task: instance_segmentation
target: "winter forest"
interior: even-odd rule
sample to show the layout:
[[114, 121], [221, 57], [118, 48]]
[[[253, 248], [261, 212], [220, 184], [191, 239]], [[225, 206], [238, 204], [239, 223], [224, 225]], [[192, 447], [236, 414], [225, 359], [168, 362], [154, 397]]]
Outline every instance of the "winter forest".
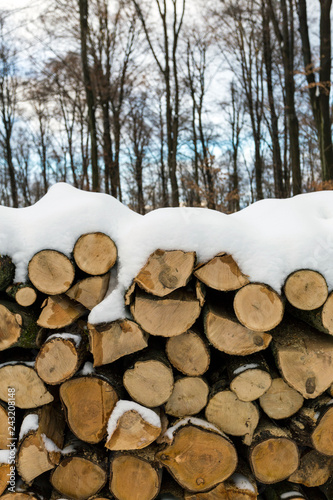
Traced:
[[331, 64], [331, 0], [31, 0], [31, 2], [14, 2], [12, 8], [3, 0], [0, 12], [0, 204], [13, 207], [29, 206], [39, 200], [55, 182], [62, 181], [85, 190], [109, 193], [141, 214], [159, 207], [174, 206], [202, 206], [232, 213], [260, 199], [270, 197], [284, 198], [300, 193], [333, 188], [333, 159], [331, 125], [332, 111], [330, 94]]

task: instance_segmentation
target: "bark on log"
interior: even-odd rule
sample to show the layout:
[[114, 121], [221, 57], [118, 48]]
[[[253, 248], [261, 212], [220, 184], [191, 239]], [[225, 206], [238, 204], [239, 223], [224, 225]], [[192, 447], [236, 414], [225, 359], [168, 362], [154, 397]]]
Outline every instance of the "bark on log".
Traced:
[[311, 488], [323, 485], [328, 480], [332, 473], [333, 467], [333, 459], [319, 453], [315, 450], [307, 450], [301, 457], [299, 467], [288, 479], [291, 482], [301, 484], [307, 487], [311, 487]]
[[29, 307], [33, 305], [37, 299], [37, 293], [35, 289], [32, 285], [25, 283], [15, 283], [9, 286], [6, 290], [7, 295], [11, 298], [15, 300], [17, 304], [23, 307]]
[[108, 272], [115, 264], [117, 257], [117, 249], [111, 238], [105, 234], [98, 232], [94, 233], [89, 233], [81, 236], [77, 241], [74, 247], [73, 253], [74, 259], [78, 267], [84, 272], [91, 275], [102, 275]]
[[253, 401], [259, 398], [270, 388], [272, 381], [268, 366], [264, 358], [259, 354], [255, 354], [248, 357], [231, 357], [228, 361], [227, 367], [229, 380], [230, 380], [230, 388], [237, 396], [242, 401]]
[[166, 353], [170, 362], [177, 370], [186, 375], [191, 376], [199, 376], [204, 374], [208, 370], [210, 362], [210, 354], [209, 349], [205, 341], [201, 337], [201, 336], [192, 330], [188, 330], [182, 334], [168, 339], [166, 345]]
[[295, 307], [302, 310], [313, 310], [322, 306], [328, 297], [328, 290], [325, 278], [318, 272], [310, 270], [298, 270], [291, 274], [287, 279], [284, 286], [284, 292], [288, 301]]
[[42, 311], [36, 323], [40, 326], [49, 329], [60, 329], [68, 326], [72, 324], [87, 312], [86, 308], [80, 304], [70, 299], [65, 295], [55, 295], [47, 298], [42, 305]]
[[304, 400], [302, 395], [290, 386], [281, 378], [279, 377], [273, 379], [270, 388], [261, 396], [259, 400], [261, 408], [263, 409], [267, 416], [276, 420], [288, 418], [295, 414], [302, 406]]
[[42, 250], [34, 255], [30, 261], [28, 267], [28, 273], [31, 283], [40, 291], [48, 295], [57, 295], [66, 292], [70, 287], [74, 279], [75, 271], [73, 264], [65, 255], [55, 250]]
[[38, 331], [38, 327], [34, 315], [18, 305], [19, 304], [12, 303], [8, 301], [0, 301], [0, 352], [10, 347], [17, 347], [32, 348], [36, 347], [36, 338]]
[[13, 282], [15, 274], [15, 266], [9, 256], [1, 256], [0, 254], [0, 291], [4, 291]]
[[78, 302], [86, 308], [90, 310], [92, 309], [103, 300], [107, 291], [109, 283], [110, 275], [106, 274], [101, 276], [94, 276], [80, 280], [65, 293], [69, 298]]
[[208, 400], [209, 388], [206, 382], [200, 377], [182, 377], [176, 381], [171, 395], [165, 405], [165, 412], [170, 415], [180, 418], [190, 415], [198, 414], [206, 405]]
[[232, 256], [227, 254], [219, 254], [207, 263], [199, 265], [195, 270], [194, 274], [198, 279], [211, 288], [221, 291], [225, 291], [236, 290], [249, 283], [248, 277], [242, 273]]
[[294, 317], [303, 321], [319, 331], [333, 336], [333, 292], [331, 292], [323, 306], [317, 309], [308, 311], [309, 310], [303, 310], [297, 309], [289, 305], [287, 309]]

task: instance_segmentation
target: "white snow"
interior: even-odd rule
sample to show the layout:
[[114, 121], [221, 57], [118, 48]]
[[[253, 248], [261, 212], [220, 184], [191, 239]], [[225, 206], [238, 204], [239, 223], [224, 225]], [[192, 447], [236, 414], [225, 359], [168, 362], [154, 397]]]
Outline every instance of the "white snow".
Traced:
[[26, 280], [28, 263], [35, 253], [45, 248], [59, 250], [69, 257], [79, 236], [87, 232], [100, 231], [110, 236], [115, 242], [118, 252], [118, 276], [113, 278], [107, 297], [90, 312], [89, 321], [95, 323], [108, 322], [125, 317], [124, 292], [155, 249], [195, 251], [199, 262], [205, 262], [222, 252], [230, 253], [251, 282], [263, 282], [280, 292], [285, 280], [290, 273], [298, 269], [310, 269], [320, 272], [325, 278], [331, 292], [333, 285], [333, 190], [303, 194], [287, 199], [268, 199], [260, 201], [235, 214], [227, 215], [213, 210], [197, 208], [164, 208], [153, 211], [144, 216], [136, 214], [109, 195], [80, 191], [67, 184], [60, 183], [53, 186], [45, 196], [33, 206], [20, 209], [0, 207], [0, 255], [10, 255], [16, 267], [15, 281]]
[[82, 369], [78, 372], [78, 375], [83, 376], [89, 375], [95, 372], [95, 370], [92, 363], [87, 361], [84, 365]]
[[205, 429], [211, 430], [223, 436], [223, 437], [227, 437], [226, 436], [219, 428], [212, 424], [202, 419], [194, 417], [185, 417], [179, 421], [173, 426], [167, 429], [168, 430], [164, 433], [164, 437], [165, 437], [171, 441], [176, 430], [183, 426], [192, 424], [193, 425], [201, 427]]
[[107, 428], [108, 436], [108, 441], [116, 429], [118, 421], [122, 416], [125, 413], [129, 411], [134, 411], [138, 413], [146, 422], [155, 427], [161, 428], [161, 421], [159, 415], [153, 410], [145, 407], [139, 404], [132, 401], [126, 400], [119, 400], [116, 404], [111, 414], [109, 419]]
[[76, 448], [75, 447], [74, 445], [70, 445], [62, 449], [59, 448], [53, 441], [53, 440], [48, 437], [43, 433], [42, 432], [41, 436], [43, 440], [45, 447], [48, 452], [59, 452], [64, 455], [74, 452]]
[[239, 367], [233, 371], [233, 375], [237, 375], [241, 373], [250, 369], [254, 369], [258, 367], [259, 366], [258, 363], [247, 363], [249, 364], [245, 364]]
[[49, 340], [55, 338], [61, 338], [65, 340], [67, 340], [69, 339], [74, 341], [77, 348], [78, 347], [79, 347], [81, 340], [81, 336], [76, 334], [64, 333], [56, 333], [51, 335], [46, 339]]
[[0, 463], [5, 464], [9, 463], [10, 454], [10, 450], [0, 450]]
[[256, 490], [254, 486], [249, 480], [247, 477], [240, 473], [234, 473], [228, 480], [228, 481], [232, 481], [238, 489], [243, 490], [247, 490], [256, 493]]
[[0, 368], [5, 367], [3, 366], [15, 365], [22, 364], [29, 367], [34, 367], [35, 365], [35, 361], [7, 361], [9, 362], [5, 362], [1, 364], [0, 363]]
[[38, 430], [39, 420], [38, 415], [36, 414], [29, 414], [24, 417], [24, 418], [22, 422], [21, 429], [20, 427], [19, 440], [20, 440], [29, 432]]
[[281, 500], [285, 500], [291, 498], [306, 498], [301, 493], [294, 491], [289, 491], [291, 492], [286, 492], [281, 494]]

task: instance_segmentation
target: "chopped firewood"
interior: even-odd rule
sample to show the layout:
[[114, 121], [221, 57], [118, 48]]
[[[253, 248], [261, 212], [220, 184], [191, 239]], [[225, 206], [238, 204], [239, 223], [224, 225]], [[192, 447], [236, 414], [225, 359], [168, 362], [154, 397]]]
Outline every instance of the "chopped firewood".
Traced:
[[4, 256], [0, 256], [0, 291], [4, 291], [10, 285], [11, 285], [14, 279], [15, 273], [15, 266], [12, 261], [10, 257], [6, 255]]
[[105, 234], [98, 232], [94, 233], [83, 234], [77, 241], [74, 247], [73, 253], [74, 259], [78, 267], [87, 274], [94, 275], [102, 275], [108, 272], [115, 264], [117, 257], [117, 250], [115, 245], [111, 238]]
[[224, 253], [216, 256], [207, 263], [199, 265], [195, 270], [194, 274], [198, 279], [211, 288], [222, 291], [227, 291], [236, 290], [249, 283], [248, 277], [243, 274], [234, 260], [231, 255], [225, 254]]
[[9, 286], [6, 290], [7, 295], [16, 301], [20, 306], [24, 307], [28, 307], [34, 304], [37, 298], [37, 293], [35, 289], [32, 285], [25, 283], [16, 283]]
[[165, 405], [165, 412], [170, 415], [180, 418], [189, 415], [193, 415], [197, 414], [206, 406], [209, 392], [209, 388], [206, 382], [200, 377], [182, 377], [175, 382], [172, 394]]
[[32, 313], [27, 311], [17, 304], [6, 301], [0, 301], [0, 352], [10, 347], [17, 347], [32, 348], [36, 347], [36, 338], [38, 330], [36, 319]]
[[288, 479], [290, 481], [294, 483], [302, 484], [307, 487], [316, 487], [324, 484], [329, 478], [332, 473], [333, 467], [333, 457], [330, 458], [317, 452], [316, 450], [307, 450], [301, 457], [299, 467]]
[[333, 437], [332, 433], [333, 423], [333, 405], [332, 407], [333, 400], [329, 400], [328, 403], [321, 406], [315, 414], [316, 421], [316, 426], [312, 433], [311, 438], [312, 443], [315, 449], [319, 452], [325, 455], [333, 456]]
[[302, 395], [290, 386], [281, 378], [277, 377], [278, 378], [273, 378], [271, 386], [259, 399], [260, 405], [268, 417], [275, 419], [284, 419], [293, 415], [302, 407], [304, 399]]
[[80, 303], [86, 308], [90, 310], [92, 309], [103, 300], [107, 291], [109, 283], [110, 275], [106, 274], [101, 276], [93, 276], [83, 279], [79, 281], [66, 292], [66, 294], [69, 298], [74, 300]]
[[[9, 463], [3, 462], [2, 462], [0, 458], [0, 494], [2, 499], [2, 495], [5, 490], [6, 490], [8, 483], [10, 475], [11, 469], [11, 467], [15, 468], [15, 465], [10, 465]], [[0, 455], [3, 450], [0, 449]]]
[[66, 292], [70, 287], [74, 279], [75, 271], [73, 264], [65, 255], [55, 250], [42, 250], [33, 256], [29, 263], [28, 270], [29, 278], [32, 284], [40, 291], [48, 295], [57, 295]]
[[209, 349], [205, 341], [201, 337], [201, 336], [192, 330], [188, 330], [182, 334], [168, 339], [166, 345], [166, 353], [170, 362], [177, 370], [186, 375], [191, 376], [198, 376], [204, 374], [208, 369], [210, 361], [210, 354]]
[[333, 335], [333, 291], [328, 297], [324, 305], [314, 310], [304, 310], [298, 309], [288, 305], [287, 309], [290, 314], [296, 318], [308, 324], [317, 330], [321, 332], [325, 333], [329, 335]]
[[135, 320], [144, 330], [152, 335], [157, 335], [165, 337], [171, 337], [179, 335], [190, 329], [199, 316], [201, 309], [200, 303], [193, 293], [182, 289], [174, 292], [163, 298], [156, 297], [148, 294], [142, 291], [137, 291], [135, 297], [134, 302], [131, 306], [131, 312]]
[[133, 353], [148, 347], [148, 334], [141, 329], [136, 323], [127, 319], [107, 323], [96, 325], [88, 324], [90, 343], [90, 350], [94, 358], [94, 366], [99, 366], [113, 362], [122, 357]]
[[298, 270], [291, 274], [287, 279], [284, 286], [284, 292], [288, 301], [295, 307], [302, 310], [313, 310], [322, 306], [326, 300], [328, 295], [328, 290], [325, 278], [318, 272], [310, 270]]
[[191, 276], [195, 261], [195, 252], [185, 252], [178, 250], [171, 251], [157, 250], [149, 257], [148, 261], [138, 274], [134, 280], [144, 291], [160, 297], [167, 295], [178, 288], [186, 286]]
[[248, 357], [239, 357], [235, 356], [230, 358], [227, 365], [230, 384], [230, 388], [237, 396], [242, 401], [253, 401], [259, 398], [270, 388], [272, 381], [268, 366], [265, 359], [258, 353]]
[[39, 326], [49, 329], [59, 329], [70, 325], [86, 313], [86, 308], [80, 304], [70, 299], [65, 295], [56, 295], [48, 297], [44, 302], [43, 308], [37, 322]]

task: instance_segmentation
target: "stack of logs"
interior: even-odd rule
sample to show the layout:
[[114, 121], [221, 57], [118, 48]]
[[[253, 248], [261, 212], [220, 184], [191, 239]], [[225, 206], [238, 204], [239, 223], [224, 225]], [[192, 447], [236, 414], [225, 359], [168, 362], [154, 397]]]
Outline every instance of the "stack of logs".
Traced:
[[[8, 255], [0, 258], [0, 450], [8, 450], [8, 443], [16, 442], [16, 494], [8, 482], [11, 471], [5, 451], [0, 451], [0, 495], [5, 500], [78, 499], [151, 500], [155, 498], [196, 500], [283, 500], [288, 499], [333, 500], [333, 294], [329, 294], [325, 278], [314, 270], [295, 270], [286, 281], [281, 296], [264, 283], [250, 283], [231, 256], [221, 253], [206, 263], [198, 263], [194, 252], [155, 250], [124, 296], [128, 317], [111, 323], [94, 325], [87, 322], [88, 312], [103, 300], [108, 288], [110, 271], [117, 261], [117, 245], [106, 235], [99, 232], [81, 235], [75, 245], [71, 259], [56, 250], [43, 250], [34, 255], [28, 265], [28, 283], [13, 283], [15, 269]], [[16, 409], [14, 426], [13, 401], [8, 407], [9, 395], [14, 395]]]

